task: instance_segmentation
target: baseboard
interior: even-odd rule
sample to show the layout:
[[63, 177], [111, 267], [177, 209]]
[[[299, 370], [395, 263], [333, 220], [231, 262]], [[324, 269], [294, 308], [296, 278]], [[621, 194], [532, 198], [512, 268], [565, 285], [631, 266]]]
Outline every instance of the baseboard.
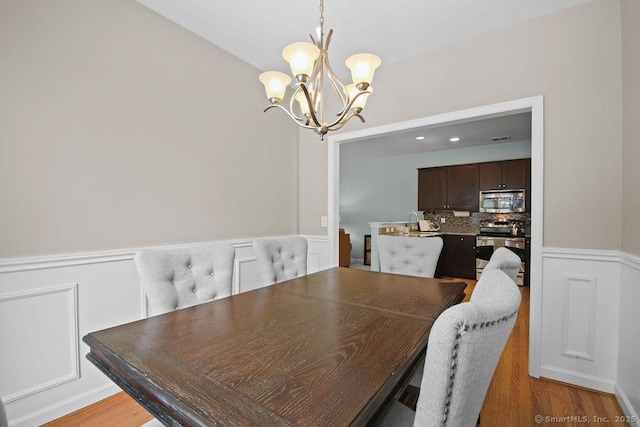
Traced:
[[30, 427], [43, 424], [59, 418], [102, 400], [122, 391], [120, 388], [113, 383], [107, 383], [107, 384], [85, 392], [73, 397], [59, 402], [39, 410], [30, 412], [29, 414], [17, 419], [9, 419], [9, 425], [13, 427]]
[[603, 378], [582, 374], [582, 373], [557, 368], [542, 366], [540, 368], [540, 376], [546, 378], [574, 385], [607, 393], [614, 394], [615, 390], [615, 383]]
[[629, 423], [631, 426], [640, 427], [640, 419], [639, 415], [636, 411], [631, 402], [626, 394], [623, 389], [616, 384], [615, 387], [615, 395], [618, 402], [621, 407], [627, 418], [625, 421]]

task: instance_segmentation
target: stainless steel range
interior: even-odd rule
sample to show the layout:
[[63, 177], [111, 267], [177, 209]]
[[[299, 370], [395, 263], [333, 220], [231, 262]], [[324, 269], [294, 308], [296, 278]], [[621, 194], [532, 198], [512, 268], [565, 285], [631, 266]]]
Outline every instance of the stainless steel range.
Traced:
[[493, 252], [500, 247], [504, 247], [514, 252], [520, 257], [521, 261], [520, 269], [515, 282], [520, 286], [524, 286], [524, 278], [526, 266], [525, 261], [525, 252], [526, 246], [524, 229], [521, 223], [516, 221], [494, 221], [484, 223], [480, 226], [479, 233], [476, 237], [476, 279], [479, 279]]

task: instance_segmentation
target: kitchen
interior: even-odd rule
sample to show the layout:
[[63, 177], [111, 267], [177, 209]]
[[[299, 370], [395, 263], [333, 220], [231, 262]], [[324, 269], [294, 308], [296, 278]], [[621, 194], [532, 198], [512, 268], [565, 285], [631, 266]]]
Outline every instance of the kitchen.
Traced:
[[[418, 223], [415, 216], [409, 217], [409, 213], [418, 210], [419, 219], [429, 220], [446, 241], [436, 275], [441, 275], [475, 279], [487, 253], [487, 244], [512, 246], [523, 261], [520, 284], [528, 284], [528, 272], [523, 264], [529, 253], [525, 248], [525, 240], [531, 234], [530, 199], [531, 113], [518, 113], [507, 116], [488, 118], [415, 131], [387, 143], [385, 152], [385, 140], [363, 142], [358, 148], [350, 144], [341, 151], [340, 180], [340, 226], [350, 233], [353, 248], [351, 254], [352, 267], [378, 269], [378, 262], [374, 237], [379, 226], [382, 233], [397, 233], [395, 226], [403, 226], [410, 222], [417, 228]], [[479, 212], [478, 203], [479, 190], [515, 190], [523, 189], [526, 196], [525, 208], [513, 213]], [[476, 260], [477, 239], [484, 247]], [[506, 179], [503, 183], [496, 175], [502, 176], [502, 168]], [[448, 184], [444, 179], [448, 168], [450, 177]], [[455, 136], [461, 139], [456, 143], [448, 141]], [[447, 191], [451, 200], [447, 205]], [[491, 234], [482, 238], [477, 234]]]

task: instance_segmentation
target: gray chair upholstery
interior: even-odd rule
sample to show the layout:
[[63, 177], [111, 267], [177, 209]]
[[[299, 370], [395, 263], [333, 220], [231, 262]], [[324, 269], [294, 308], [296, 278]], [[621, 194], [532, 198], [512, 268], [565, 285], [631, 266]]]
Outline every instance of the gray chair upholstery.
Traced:
[[437, 236], [421, 238], [382, 235], [377, 238], [377, 243], [380, 261], [380, 270], [383, 272], [433, 278], [443, 245], [443, 239]]
[[235, 250], [230, 244], [215, 244], [187, 249], [155, 250], [146, 250], [137, 253], [134, 258], [143, 289], [147, 297], [149, 306], [149, 315], [156, 315], [195, 305], [215, 299], [226, 297], [232, 295], [232, 278]]
[[260, 267], [262, 278], [265, 286], [271, 285], [277, 283], [307, 274], [307, 249], [308, 245], [306, 239], [299, 237], [286, 237], [288, 238], [268, 239], [258, 239], [253, 242], [256, 258]]
[[0, 400], [0, 427], [8, 427], [8, 421], [7, 419], [5, 410], [4, 405], [1, 399]]
[[475, 426], [492, 377], [506, 342], [514, 326], [521, 299], [521, 295], [516, 283], [500, 270], [490, 269], [483, 273], [472, 294], [470, 301], [449, 308], [438, 317], [431, 330], [425, 359], [424, 372], [416, 412], [398, 402], [394, 404], [384, 420], [382, 425], [393, 426], [411, 425], [418, 426]]
[[492, 268], [501, 270], [507, 274], [511, 279], [515, 281], [518, 273], [520, 272], [521, 261], [520, 257], [512, 251], [504, 247], [498, 247], [493, 253], [488, 263], [485, 267], [485, 269], [492, 269]]

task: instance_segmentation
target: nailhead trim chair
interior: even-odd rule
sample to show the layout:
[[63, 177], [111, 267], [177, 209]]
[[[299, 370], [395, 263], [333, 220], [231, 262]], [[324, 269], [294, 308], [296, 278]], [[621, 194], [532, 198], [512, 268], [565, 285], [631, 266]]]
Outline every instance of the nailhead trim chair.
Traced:
[[258, 239], [253, 242], [256, 258], [260, 267], [261, 272], [264, 285], [267, 286], [307, 274], [307, 251], [308, 245], [306, 239], [299, 237], [286, 237], [288, 238], [268, 239]]
[[507, 340], [514, 326], [521, 300], [521, 294], [516, 284], [502, 270], [490, 269], [484, 271], [473, 292], [470, 301], [449, 308], [438, 317], [431, 330], [428, 342], [421, 387], [415, 412], [396, 401], [383, 422], [383, 426], [425, 426], [456, 427], [475, 426], [490, 382]]
[[520, 272], [521, 261], [520, 257], [512, 251], [504, 247], [498, 247], [493, 253], [488, 263], [485, 267], [485, 271], [492, 268], [501, 270], [507, 274], [511, 279], [515, 281], [518, 273]]
[[381, 272], [385, 272], [432, 278], [434, 277], [435, 272], [439, 257], [443, 247], [443, 241], [441, 237], [425, 237], [421, 238], [396, 236], [380, 235], [377, 240]]
[[146, 250], [137, 253], [134, 259], [143, 288], [148, 300], [149, 308], [149, 315], [156, 315], [206, 302], [212, 300], [226, 297], [232, 295], [232, 278], [235, 250], [230, 244], [215, 244], [187, 249], [155, 250]]

